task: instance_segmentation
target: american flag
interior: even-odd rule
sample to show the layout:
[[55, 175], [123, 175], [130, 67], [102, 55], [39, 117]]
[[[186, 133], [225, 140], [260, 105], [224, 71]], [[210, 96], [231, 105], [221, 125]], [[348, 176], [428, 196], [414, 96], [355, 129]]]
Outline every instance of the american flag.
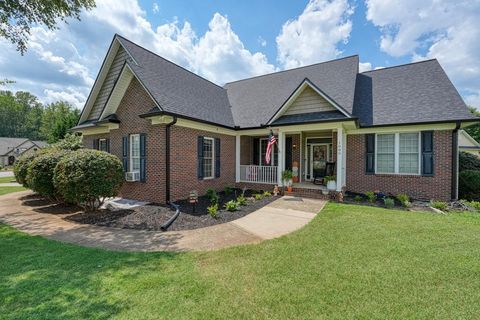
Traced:
[[265, 158], [266, 165], [270, 163], [271, 155], [272, 150], [274, 145], [277, 141], [272, 131], [270, 131], [266, 153]]

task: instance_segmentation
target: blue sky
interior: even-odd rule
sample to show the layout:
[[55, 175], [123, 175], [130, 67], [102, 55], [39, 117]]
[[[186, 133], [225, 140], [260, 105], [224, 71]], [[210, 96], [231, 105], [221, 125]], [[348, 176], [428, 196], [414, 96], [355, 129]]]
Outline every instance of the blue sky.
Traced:
[[480, 1], [422, 0], [321, 0], [302, 1], [296, 0], [191, 1], [97, 0], [97, 9], [82, 13], [82, 21], [69, 21], [68, 25], [61, 23], [58, 30], [50, 31], [40, 26], [33, 28], [29, 50], [25, 56], [20, 56], [9, 42], [0, 40], [0, 78], [6, 77], [17, 82], [9, 89], [32, 91], [45, 103], [62, 99], [70, 102], [79, 108], [83, 106], [114, 33], [118, 33], [147, 48], [221, 85], [228, 81], [357, 54], [360, 58], [362, 71], [433, 58], [437, 58], [468, 104], [480, 107], [480, 5]]

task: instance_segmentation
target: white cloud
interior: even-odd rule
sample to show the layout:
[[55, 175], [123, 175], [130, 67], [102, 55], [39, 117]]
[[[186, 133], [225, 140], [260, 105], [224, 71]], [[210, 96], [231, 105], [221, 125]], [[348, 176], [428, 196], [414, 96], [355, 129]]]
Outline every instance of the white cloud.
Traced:
[[267, 41], [261, 36], [260, 35], [257, 39], [257, 41], [262, 47], [266, 47], [267, 43]]
[[274, 71], [274, 66], [269, 64], [265, 55], [258, 52], [250, 52], [232, 29], [227, 17], [217, 13], [213, 16], [206, 33], [198, 37], [187, 21], [181, 25], [175, 17], [172, 22], [154, 27], [146, 18], [146, 12], [141, 8], [136, 0], [125, 0], [120, 7], [116, 0], [97, 0], [96, 8], [91, 11], [82, 13], [80, 21], [69, 21], [68, 25], [60, 23], [60, 29], [52, 31], [39, 27], [33, 28], [28, 53], [23, 57], [6, 41], [0, 39], [0, 78], [6, 77], [17, 82], [11, 87], [15, 90], [29, 90], [46, 103], [62, 98], [81, 108], [86, 99], [114, 34], [118, 33], [172, 61], [219, 84], [229, 81]]
[[478, 21], [480, 14], [480, 1], [472, 1], [426, 0], [425, 1], [411, 0], [366, 0], [367, 6], [367, 18], [382, 31], [380, 46], [381, 50], [395, 57], [404, 56], [411, 56], [412, 61], [437, 58], [451, 79], [464, 96], [467, 103], [471, 103], [478, 107], [480, 106], [480, 41], [480, 25]]
[[283, 26], [281, 32], [276, 38], [278, 53], [277, 59], [281, 66], [286, 69], [314, 63], [336, 58], [341, 54], [337, 47], [338, 43], [347, 43], [352, 27], [352, 23], [350, 17], [353, 13], [353, 9], [349, 4], [347, 0], [311, 0], [307, 5], [302, 14], [296, 19], [287, 21]]
[[366, 62], [364, 63], [360, 62], [359, 65], [359, 72], [363, 72], [372, 70], [372, 64], [370, 62]]
[[152, 9], [153, 13], [157, 14], [158, 12], [159, 14], [160, 9], [158, 3], [154, 2], [153, 5]]

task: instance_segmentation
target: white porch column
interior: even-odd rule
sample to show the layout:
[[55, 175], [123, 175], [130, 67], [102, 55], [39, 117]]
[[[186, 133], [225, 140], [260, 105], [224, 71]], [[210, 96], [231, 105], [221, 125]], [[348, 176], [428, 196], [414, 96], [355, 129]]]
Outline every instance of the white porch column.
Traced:
[[343, 135], [344, 137], [343, 127], [339, 127], [337, 130], [337, 149], [336, 170], [336, 178], [337, 190], [335, 191], [342, 191], [343, 183], [343, 176], [344, 164], [343, 166], [344, 158], [344, 142]]
[[346, 168], [347, 150], [347, 135], [345, 131], [344, 130], [343, 137], [343, 153], [342, 170], [343, 174], [342, 179], [342, 187], [346, 187]]
[[240, 159], [241, 141], [241, 137], [240, 135], [236, 135], [236, 139], [235, 150], [236, 150], [235, 155], [236, 159], [235, 163], [236, 181], [236, 182], [240, 182]]
[[285, 133], [283, 132], [279, 129], [278, 136], [278, 153], [277, 176], [278, 186], [283, 186], [282, 175], [285, 159], [284, 160], [285, 154]]

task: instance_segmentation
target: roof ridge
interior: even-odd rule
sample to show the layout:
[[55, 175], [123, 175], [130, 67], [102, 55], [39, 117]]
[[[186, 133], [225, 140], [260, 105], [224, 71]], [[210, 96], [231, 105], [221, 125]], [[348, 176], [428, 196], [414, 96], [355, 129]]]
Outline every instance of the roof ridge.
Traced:
[[359, 74], [369, 73], [374, 72], [395, 68], [418, 64], [428, 62], [435, 61], [439, 61], [435, 58], [430, 58], [432, 59], [421, 60], [423, 61], [418, 61], [407, 63], [402, 64], [393, 66], [385, 67], [377, 69], [361, 72]]
[[154, 52], [148, 49], [147, 49], [140, 45], [116, 33], [115, 36], [121, 38], [126, 41], [136, 46], [149, 53], [154, 55], [159, 58], [160, 58], [169, 63], [179, 68], [184, 70], [193, 75], [203, 80], [220, 88], [224, 90], [226, 89], [223, 87], [213, 82], [182, 66], [165, 58]]
[[353, 55], [326, 61], [316, 63], [298, 67], [273, 72], [265, 74], [237, 80], [225, 83], [225, 85], [242, 81], [249, 80], [256, 78], [273, 75], [273, 74], [277, 74], [281, 73], [300, 69], [315, 66], [322, 64], [329, 63], [337, 61], [351, 58], [360, 56], [357, 54]]

